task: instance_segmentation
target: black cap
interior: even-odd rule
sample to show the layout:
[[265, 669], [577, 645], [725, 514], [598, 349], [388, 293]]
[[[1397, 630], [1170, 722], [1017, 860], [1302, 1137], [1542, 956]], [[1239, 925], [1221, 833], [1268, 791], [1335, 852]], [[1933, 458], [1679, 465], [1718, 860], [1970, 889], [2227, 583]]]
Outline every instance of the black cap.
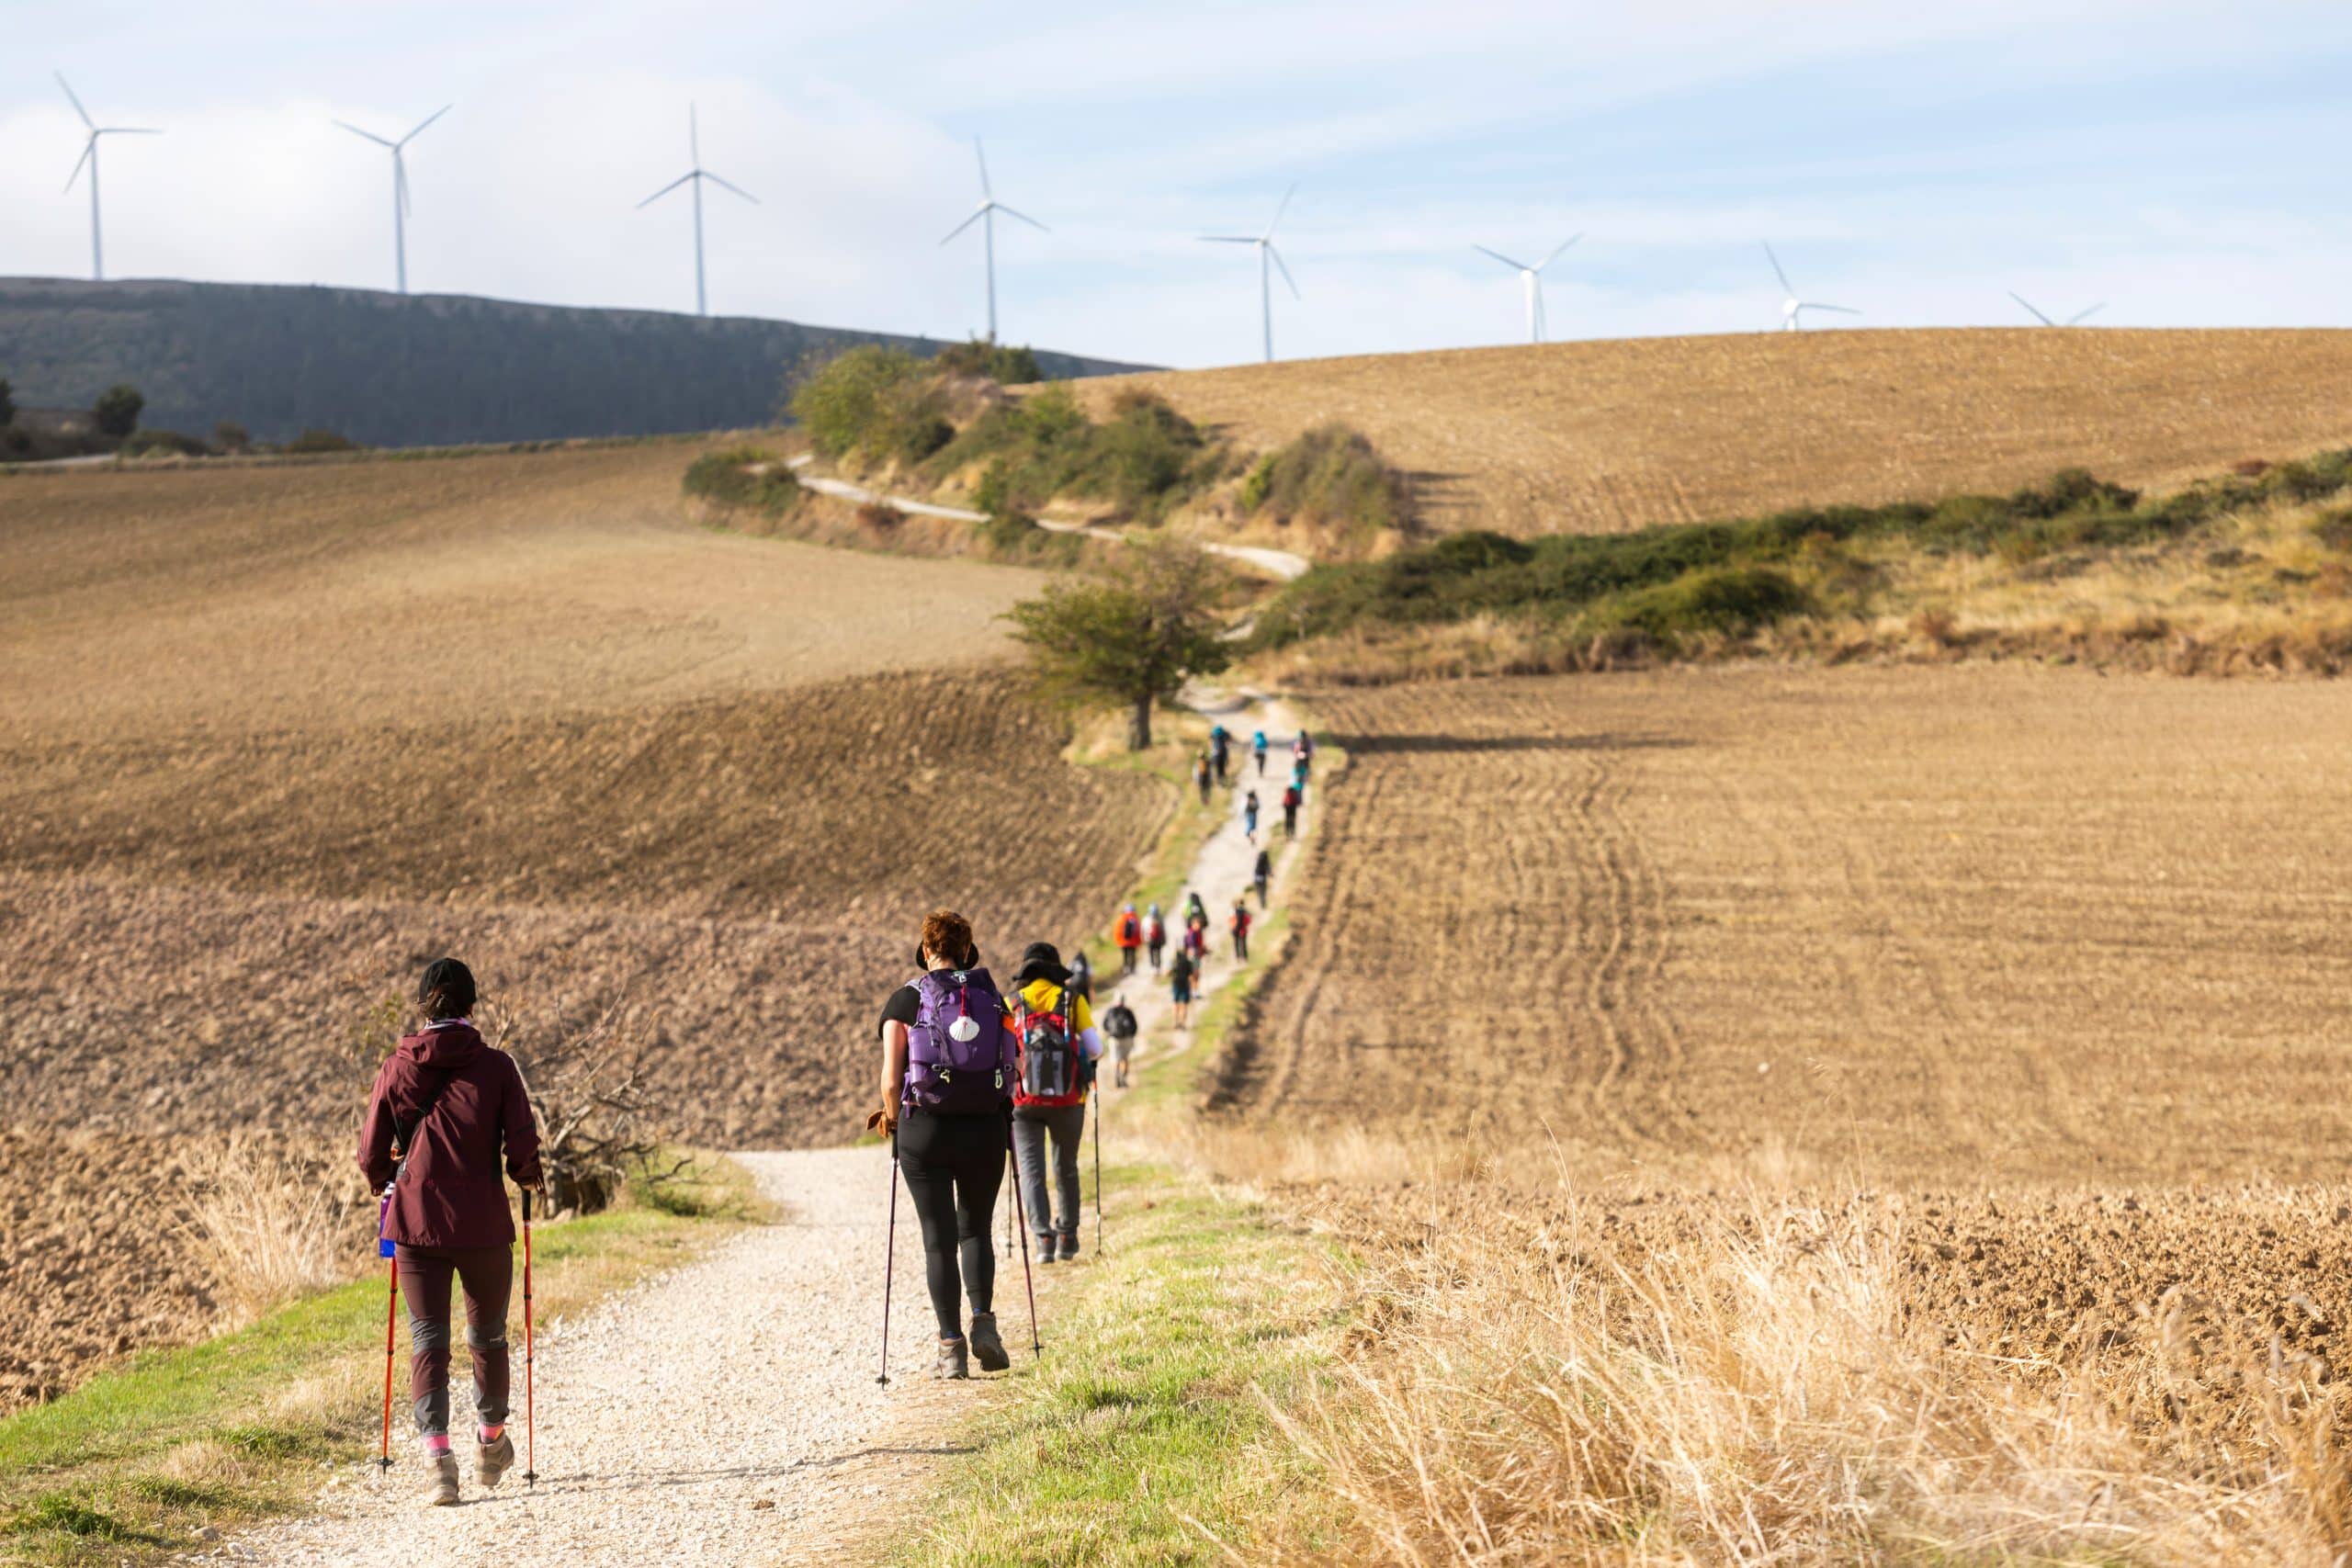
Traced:
[[1023, 951], [1020, 965], [1015, 976], [1015, 983], [1024, 985], [1035, 979], [1045, 979], [1057, 986], [1066, 984], [1070, 973], [1061, 963], [1057, 948], [1054, 944], [1040, 942], [1030, 944]]
[[418, 986], [417, 1001], [432, 1012], [435, 1021], [469, 1016], [477, 1000], [476, 982], [468, 965], [454, 957], [436, 958], [427, 965]]

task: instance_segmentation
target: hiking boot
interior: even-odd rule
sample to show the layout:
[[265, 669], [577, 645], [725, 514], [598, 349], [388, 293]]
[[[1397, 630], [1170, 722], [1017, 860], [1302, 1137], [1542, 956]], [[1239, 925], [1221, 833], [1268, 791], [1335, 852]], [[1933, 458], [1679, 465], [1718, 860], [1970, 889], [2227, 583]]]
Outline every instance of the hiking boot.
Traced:
[[941, 1343], [933, 1373], [934, 1380], [961, 1380], [969, 1378], [968, 1343], [961, 1338], [954, 1341]]
[[1075, 1231], [1061, 1234], [1058, 1239], [1059, 1243], [1058, 1259], [1064, 1261], [1074, 1260], [1079, 1255], [1079, 1238]]
[[433, 1479], [426, 1500], [432, 1506], [456, 1506], [460, 1500], [458, 1462], [454, 1450], [446, 1450], [427, 1454], [426, 1466]]
[[1057, 1255], [1057, 1239], [1051, 1233], [1039, 1234], [1035, 1238], [1035, 1245], [1033, 1250], [1039, 1264], [1046, 1265], [1055, 1263]]
[[998, 1332], [994, 1314], [976, 1314], [972, 1316], [968, 1338], [970, 1349], [983, 1371], [1002, 1371], [1010, 1367], [1010, 1357]]
[[494, 1488], [514, 1461], [515, 1452], [510, 1433], [502, 1432], [498, 1439], [491, 1444], [477, 1444], [477, 1479], [483, 1487]]

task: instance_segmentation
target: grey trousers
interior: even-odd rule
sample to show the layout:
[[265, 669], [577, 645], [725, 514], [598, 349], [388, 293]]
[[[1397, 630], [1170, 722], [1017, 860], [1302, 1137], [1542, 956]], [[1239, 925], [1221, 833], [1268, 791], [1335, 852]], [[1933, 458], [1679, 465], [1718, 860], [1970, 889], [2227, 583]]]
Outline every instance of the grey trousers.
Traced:
[[[1080, 1171], [1080, 1156], [1086, 1110], [1083, 1103], [1068, 1107], [1021, 1107], [1014, 1110], [1012, 1132], [1021, 1196], [1031, 1232], [1041, 1238], [1054, 1232], [1075, 1236], [1079, 1230], [1082, 1210]], [[1047, 1205], [1046, 1161], [1050, 1138], [1053, 1165], [1053, 1201]]]

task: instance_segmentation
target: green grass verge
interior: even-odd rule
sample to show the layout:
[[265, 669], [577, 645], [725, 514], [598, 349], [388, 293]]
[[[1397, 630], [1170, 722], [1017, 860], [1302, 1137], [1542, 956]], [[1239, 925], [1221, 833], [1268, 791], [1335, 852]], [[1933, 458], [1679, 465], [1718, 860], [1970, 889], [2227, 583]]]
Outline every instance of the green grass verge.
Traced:
[[904, 1565], [1206, 1564], [1254, 1559], [1252, 1548], [1273, 1539], [1311, 1552], [1326, 1539], [1320, 1488], [1270, 1413], [1312, 1390], [1343, 1327], [1337, 1287], [1323, 1287], [1325, 1244], [1272, 1224], [1257, 1206], [1216, 1196], [1164, 1167], [1121, 1166], [1105, 1174], [1113, 1217], [1108, 1252], [1056, 1281], [1044, 1359], [1017, 1363], [1009, 1395], [978, 1421], [975, 1454], [956, 1461], [927, 1506], [933, 1526], [902, 1543], [888, 1561]]
[[[329, 1473], [375, 1450], [379, 1432], [386, 1303], [385, 1276], [373, 1269], [354, 1283], [290, 1303], [238, 1331], [183, 1347], [143, 1351], [52, 1402], [0, 1419], [0, 1561], [45, 1564], [148, 1562], [197, 1543], [196, 1530], [300, 1510]], [[535, 1291], [540, 1324], [583, 1310], [601, 1296], [693, 1256], [751, 1219], [756, 1205], [748, 1173], [728, 1161], [706, 1161], [659, 1202], [630, 1202], [598, 1215], [533, 1229]], [[394, 1433], [405, 1432], [405, 1328]]]

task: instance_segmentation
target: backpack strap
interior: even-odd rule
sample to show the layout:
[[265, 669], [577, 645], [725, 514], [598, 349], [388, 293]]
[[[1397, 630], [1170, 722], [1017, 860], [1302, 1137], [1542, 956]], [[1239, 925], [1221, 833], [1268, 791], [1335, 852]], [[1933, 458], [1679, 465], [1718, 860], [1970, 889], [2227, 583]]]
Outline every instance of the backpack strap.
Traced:
[[403, 1125], [400, 1117], [394, 1115], [395, 1151], [396, 1168], [394, 1181], [407, 1169], [407, 1156], [413, 1149], [414, 1137], [434, 1112], [456, 1076], [453, 1071], [444, 1075], [441, 1080], [425, 1098], [417, 1114]]

